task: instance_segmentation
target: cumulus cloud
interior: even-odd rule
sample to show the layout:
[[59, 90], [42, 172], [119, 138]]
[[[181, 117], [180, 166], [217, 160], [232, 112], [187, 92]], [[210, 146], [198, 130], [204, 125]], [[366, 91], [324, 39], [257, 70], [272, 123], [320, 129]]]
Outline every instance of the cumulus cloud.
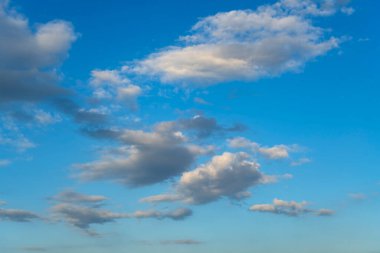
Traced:
[[232, 199], [240, 199], [251, 196], [247, 189], [256, 185], [268, 183], [273, 181], [270, 177], [264, 174], [259, 170], [260, 166], [257, 162], [250, 160], [249, 155], [243, 152], [235, 153], [224, 152], [223, 154], [214, 156], [208, 163], [201, 165], [192, 171], [184, 172], [175, 187], [175, 193], [171, 194], [164, 194], [148, 197], [141, 200], [143, 202], [157, 202], [180, 201], [191, 204], [205, 204], [219, 199], [225, 197]]
[[334, 14], [341, 5], [333, 1], [325, 1], [318, 5], [314, 1], [282, 0], [274, 4], [261, 6], [256, 10], [235, 10], [221, 13], [203, 18], [192, 27], [190, 35], [181, 37], [184, 45], [165, 48], [136, 63], [131, 69], [134, 73], [157, 77], [162, 83], [177, 84], [188, 86], [204, 86], [236, 80], [245, 81], [253, 81], [261, 78], [277, 76], [283, 73], [299, 71], [306, 63], [328, 52], [339, 45], [339, 39], [326, 36], [326, 30], [312, 24], [312, 16], [326, 16]]
[[[266, 158], [275, 160], [278, 159], [284, 159], [289, 158], [291, 152], [295, 152], [299, 151], [300, 147], [296, 145], [285, 145], [281, 144], [270, 147], [261, 146], [261, 145], [255, 142], [253, 142], [243, 137], [235, 137], [237, 138], [230, 139], [228, 140], [229, 144], [230, 147], [235, 148], [241, 148], [248, 149], [255, 153], [258, 153], [266, 157]], [[301, 162], [306, 162], [306, 160], [304, 161], [298, 161]]]
[[315, 210], [308, 208], [309, 203], [305, 201], [301, 202], [291, 201], [286, 201], [278, 199], [274, 199], [272, 204], [257, 204], [250, 207], [251, 212], [258, 212], [278, 214], [283, 215], [296, 217], [307, 214], [312, 214], [318, 216], [329, 216], [334, 214], [334, 211], [327, 209], [323, 209]]
[[64, 94], [67, 92], [58, 86], [59, 77], [54, 69], [58, 66], [67, 55], [67, 53], [72, 43], [76, 38], [72, 25], [66, 21], [57, 20], [38, 25], [35, 31], [31, 30], [27, 19], [8, 6], [8, 1], [2, 1], [0, 4], [0, 37], [2, 38], [0, 42], [0, 103], [4, 102], [19, 101], [36, 101], [50, 97]]
[[179, 208], [172, 211], [164, 212], [155, 210], [141, 211], [136, 211], [133, 215], [134, 218], [142, 219], [147, 218], [166, 219], [178, 220], [182, 220], [192, 215], [192, 211], [190, 209], [186, 208]]

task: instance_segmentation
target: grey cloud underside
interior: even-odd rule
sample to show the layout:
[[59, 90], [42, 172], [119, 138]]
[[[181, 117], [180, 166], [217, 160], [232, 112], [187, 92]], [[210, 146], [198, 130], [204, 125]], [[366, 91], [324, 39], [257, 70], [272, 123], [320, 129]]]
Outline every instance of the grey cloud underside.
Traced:
[[99, 225], [114, 222], [120, 219], [131, 219], [129, 218], [141, 219], [152, 218], [161, 220], [163, 219], [182, 220], [192, 215], [192, 210], [185, 208], [180, 208], [168, 211], [149, 210], [145, 211], [137, 211], [133, 213], [127, 213], [121, 212], [119, 213], [106, 210], [100, 207], [107, 198], [100, 195], [86, 195], [70, 190], [66, 190], [50, 198], [52, 201], [56, 202], [51, 209], [54, 218], [58, 221], [62, 221], [75, 227], [83, 231], [91, 236], [99, 235], [92, 228], [93, 225]]
[[30, 28], [27, 19], [17, 13], [8, 6], [7, 1], [0, 3], [0, 44], [0, 103], [16, 101], [29, 101], [33, 102], [57, 96], [66, 95], [67, 91], [57, 85], [59, 81], [59, 77], [55, 70], [66, 56], [69, 48], [76, 37], [70, 24], [64, 21], [52, 21], [48, 23], [39, 25], [34, 33]]
[[36, 219], [39, 219], [39, 216], [31, 212], [23, 210], [13, 209], [4, 209], [0, 208], [0, 221], [3, 220], [7, 221], [20, 222], [29, 222]]
[[94, 111], [92, 111], [86, 110], [82, 108], [73, 100], [69, 98], [57, 98], [52, 101], [54, 106], [55, 106], [61, 111], [72, 118], [78, 123], [80, 124], [91, 125], [102, 125], [106, 123], [107, 123], [108, 118], [105, 114]]
[[168, 240], [160, 241], [161, 244], [166, 245], [198, 245], [204, 243], [202, 242], [197, 240], [189, 239], [182, 239], [178, 240]]
[[113, 222], [119, 219], [125, 218], [129, 217], [125, 214], [110, 212], [111, 211], [100, 210], [96, 208], [84, 206], [76, 205], [65, 203], [61, 203], [56, 205], [52, 208], [53, 213], [57, 218], [66, 222], [71, 225], [83, 230], [92, 236], [97, 234], [93, 231], [89, 230], [91, 225], [98, 224], [103, 224]]
[[98, 180], [102, 179], [115, 181], [132, 187], [138, 187], [158, 183], [177, 175], [178, 175], [185, 170], [193, 163], [195, 156], [187, 147], [174, 145], [162, 146], [141, 145], [130, 150], [129, 154], [124, 154], [124, 156], [114, 156], [90, 163], [80, 165], [81, 173], [80, 178], [87, 180]]
[[107, 200], [107, 198], [103, 196], [99, 195], [86, 195], [70, 190], [66, 190], [50, 198], [52, 200], [65, 203], [76, 203], [85, 204], [98, 205]]
[[140, 219], [148, 218], [165, 219], [179, 220], [183, 220], [193, 214], [192, 210], [191, 210], [187, 208], [179, 208], [172, 211], [164, 212], [154, 210], [142, 211], [138, 211], [133, 214], [133, 217]]

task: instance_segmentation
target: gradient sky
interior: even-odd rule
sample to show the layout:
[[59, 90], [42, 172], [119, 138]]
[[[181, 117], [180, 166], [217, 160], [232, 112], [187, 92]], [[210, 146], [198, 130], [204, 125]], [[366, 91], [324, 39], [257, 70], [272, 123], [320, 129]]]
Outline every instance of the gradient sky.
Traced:
[[164, 0], [90, 1], [56, 0], [46, 1], [0, 0], [0, 251], [8, 253], [42, 252], [55, 253], [153, 253], [157, 252], [178, 253], [253, 253], [380, 253], [380, 169], [380, 93], [379, 56], [380, 34], [377, 13], [380, 6], [379, 1], [320, 0], [236, 1]]

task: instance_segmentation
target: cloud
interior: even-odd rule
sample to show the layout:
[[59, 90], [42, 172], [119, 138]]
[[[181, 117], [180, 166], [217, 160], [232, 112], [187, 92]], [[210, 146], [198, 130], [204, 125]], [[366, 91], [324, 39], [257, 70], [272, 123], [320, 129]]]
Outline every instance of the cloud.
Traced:
[[90, 226], [96, 224], [103, 224], [113, 222], [119, 219], [126, 218], [130, 217], [126, 214], [118, 213], [110, 212], [112, 211], [101, 210], [97, 208], [66, 203], [60, 203], [52, 206], [52, 211], [55, 217], [59, 220], [61, 220], [67, 223], [84, 231], [90, 235], [97, 235], [97, 233], [91, 230], [90, 231]]
[[215, 118], [203, 116], [204, 115], [196, 115], [191, 118], [181, 119], [174, 121], [170, 121], [164, 122], [157, 124], [156, 129], [160, 131], [194, 131], [198, 138], [205, 138], [209, 137], [214, 134], [218, 133], [237, 132], [242, 131], [247, 128], [241, 124], [236, 124], [230, 127], [225, 127], [220, 125]]
[[[5, 220], [5, 221], [20, 222], [30, 222], [33, 220], [40, 219], [40, 217], [36, 214], [32, 212], [24, 210], [14, 209], [10, 209], [0, 208], [0, 221]], [[6, 202], [0, 201], [0, 207], [7, 204], [6, 203]]]
[[98, 125], [106, 122], [107, 120], [107, 115], [103, 113], [96, 110], [87, 110], [83, 108], [80, 107], [76, 102], [69, 98], [58, 98], [60, 99], [55, 99], [53, 102], [56, 107], [61, 111], [67, 115], [73, 118], [77, 123], [91, 125]]
[[307, 214], [312, 214], [318, 216], [330, 216], [334, 214], [334, 211], [327, 209], [323, 209], [315, 210], [307, 208], [309, 204], [305, 201], [301, 202], [291, 201], [286, 201], [278, 199], [274, 199], [272, 204], [257, 204], [250, 207], [250, 211], [254, 212], [258, 212], [278, 214], [283, 215], [296, 217]]
[[11, 161], [7, 159], [0, 159], [0, 167], [5, 167], [9, 165], [10, 163], [11, 165]]
[[300, 158], [300, 159], [293, 161], [292, 161], [290, 165], [293, 166], [298, 166], [312, 162], [311, 161], [311, 159], [307, 158]]
[[8, 6], [8, 1], [2, 1], [0, 4], [0, 35], [1, 39], [0, 44], [0, 103], [16, 101], [37, 101], [51, 97], [66, 94], [66, 91], [58, 86], [59, 76], [54, 69], [59, 66], [67, 55], [67, 53], [72, 43], [76, 38], [72, 25], [65, 21], [57, 20], [38, 25], [34, 31], [29, 28], [29, 24], [27, 19]]
[[93, 96], [98, 99], [102, 100], [111, 101], [115, 99], [125, 104], [129, 108], [133, 110], [137, 110], [137, 99], [143, 92], [140, 86], [133, 84], [129, 79], [122, 75], [122, 71], [118, 70], [93, 70], [91, 73], [91, 78], [90, 83], [93, 88]]
[[77, 165], [80, 171], [79, 178], [90, 181], [97, 180], [110, 180], [118, 182], [128, 186], [137, 187], [158, 183], [178, 175], [189, 168], [199, 154], [200, 149], [195, 149], [194, 146], [186, 145], [186, 137], [180, 132], [153, 131], [149, 132], [138, 130], [123, 129], [125, 130], [105, 131], [96, 134], [100, 137], [114, 139], [124, 144], [115, 152], [104, 155], [101, 159], [93, 162]]
[[160, 241], [160, 244], [167, 245], [198, 245], [204, 243], [202, 242], [197, 240], [189, 239], [181, 239], [177, 240], [166, 240]]
[[253, 81], [261, 78], [277, 76], [287, 72], [297, 72], [308, 62], [328, 52], [339, 45], [339, 39], [326, 36], [327, 31], [312, 24], [312, 17], [334, 15], [339, 5], [333, 1], [325, 1], [319, 5], [312, 1], [288, 0], [283, 0], [271, 5], [260, 6], [257, 10], [235, 10], [221, 13], [203, 18], [192, 27], [190, 35], [180, 37], [185, 45], [168, 47], [150, 55], [146, 58], [137, 62], [130, 70], [137, 74], [157, 77], [162, 83], [177, 84], [184, 86], [206, 86], [229, 81]]
[[250, 160], [248, 154], [242, 152], [238, 153], [232, 153], [226, 152], [222, 154], [214, 156], [208, 163], [204, 164], [189, 172], [184, 172], [176, 185], [174, 194], [164, 194], [147, 197], [141, 200], [143, 202], [157, 202], [180, 201], [190, 204], [204, 204], [218, 200], [222, 197], [226, 197], [232, 199], [239, 199], [251, 196], [246, 190], [253, 186], [274, 181], [259, 170], [260, 166], [257, 162]]
[[361, 201], [366, 199], [369, 197], [365, 194], [361, 193], [350, 193], [349, 196], [351, 199]]
[[50, 198], [52, 199], [52, 200], [65, 203], [69, 203], [76, 204], [74, 203], [83, 204], [98, 205], [107, 200], [107, 198], [103, 196], [99, 195], [86, 195], [70, 190], [66, 190]]
[[182, 220], [192, 215], [192, 211], [190, 209], [186, 208], [179, 208], [172, 211], [167, 212], [163, 212], [155, 210], [141, 211], [136, 211], [133, 215], [134, 218], [142, 219], [147, 218], [166, 219], [178, 220]]
[[[243, 137], [235, 137], [237, 138], [230, 139], [228, 140], [229, 144], [230, 147], [235, 148], [242, 148], [247, 149], [253, 152], [254, 153], [258, 153], [264, 156], [269, 159], [275, 160], [280, 159], [284, 159], [289, 158], [291, 152], [298, 152], [300, 149], [300, 147], [296, 145], [282, 145], [284, 144], [276, 145], [269, 147], [261, 146], [261, 145], [255, 142], [253, 142]], [[304, 162], [307, 160], [303, 161]]]

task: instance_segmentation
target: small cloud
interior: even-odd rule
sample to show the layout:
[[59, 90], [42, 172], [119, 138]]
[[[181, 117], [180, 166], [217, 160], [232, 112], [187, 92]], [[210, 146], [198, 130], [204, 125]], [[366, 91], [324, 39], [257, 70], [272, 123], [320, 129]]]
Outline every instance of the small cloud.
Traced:
[[11, 161], [7, 159], [0, 159], [0, 167], [5, 167], [11, 164]]
[[293, 161], [292, 161], [290, 165], [293, 166], [300, 166], [311, 162], [311, 159], [307, 158], [300, 158], [300, 159]]
[[359, 201], [365, 200], [369, 197], [365, 194], [361, 193], [350, 193], [349, 195], [349, 199], [350, 197], [351, 199]]
[[249, 210], [253, 212], [257, 212], [268, 213], [283, 215], [289, 216], [296, 217], [307, 214], [312, 214], [316, 216], [330, 216], [334, 214], [334, 211], [327, 209], [322, 209], [316, 210], [308, 208], [309, 203], [305, 201], [300, 202], [292, 201], [286, 201], [275, 198], [272, 204], [258, 204], [251, 206]]
[[187, 239], [182, 239], [178, 240], [166, 240], [160, 241], [160, 244], [167, 245], [198, 245], [204, 243], [202, 242], [197, 240]]
[[203, 105], [212, 105], [212, 104], [203, 99], [199, 97], [195, 97], [194, 100], [195, 103]]

